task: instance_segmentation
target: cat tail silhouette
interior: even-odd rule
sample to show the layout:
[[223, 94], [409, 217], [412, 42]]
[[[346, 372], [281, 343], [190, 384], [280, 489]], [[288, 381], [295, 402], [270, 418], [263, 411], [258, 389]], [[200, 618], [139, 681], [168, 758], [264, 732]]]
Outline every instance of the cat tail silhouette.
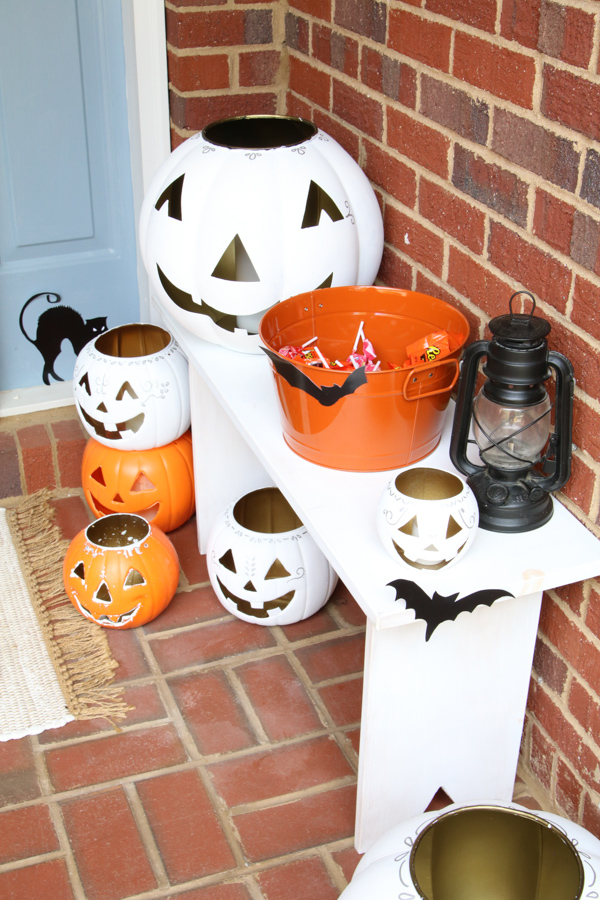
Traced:
[[42, 292], [31, 296], [22, 307], [19, 318], [19, 323], [20, 329], [27, 340], [35, 345], [36, 343], [36, 339], [29, 336], [26, 331], [24, 325], [24, 315], [25, 311], [30, 304], [37, 299], [46, 296], [47, 302], [52, 304], [61, 302], [61, 296], [53, 292]]
[[366, 372], [364, 365], [351, 372], [344, 381], [342, 385], [318, 386], [298, 367], [268, 348], [261, 347], [271, 360], [278, 374], [291, 386], [303, 391], [315, 399], [322, 405], [328, 407], [333, 405], [343, 397], [352, 394], [363, 384], [367, 383]]
[[416, 583], [405, 579], [397, 579], [387, 584], [395, 589], [396, 593], [395, 600], [404, 599], [406, 603], [406, 608], [414, 610], [416, 618], [425, 620], [427, 624], [426, 635], [427, 642], [435, 630], [442, 622], [455, 620], [461, 612], [473, 612], [477, 606], [482, 605], [490, 606], [498, 599], [502, 597], [515, 597], [510, 592], [500, 589], [486, 589], [477, 591], [457, 600], [458, 592], [448, 596], [442, 596], [435, 591], [431, 597]]

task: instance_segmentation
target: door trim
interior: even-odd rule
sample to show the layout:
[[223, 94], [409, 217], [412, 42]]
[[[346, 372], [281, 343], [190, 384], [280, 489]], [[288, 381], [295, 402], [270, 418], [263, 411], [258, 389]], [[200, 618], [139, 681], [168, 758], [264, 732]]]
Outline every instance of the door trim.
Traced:
[[[139, 215], [144, 195], [155, 172], [170, 152], [170, 129], [165, 14], [164, 0], [121, 0], [123, 24], [131, 166], [136, 237], [137, 267], [141, 321], [150, 321], [151, 311], [148, 278], [142, 261], [138, 236]], [[72, 382], [58, 382], [50, 385], [0, 392], [0, 418], [73, 404]]]

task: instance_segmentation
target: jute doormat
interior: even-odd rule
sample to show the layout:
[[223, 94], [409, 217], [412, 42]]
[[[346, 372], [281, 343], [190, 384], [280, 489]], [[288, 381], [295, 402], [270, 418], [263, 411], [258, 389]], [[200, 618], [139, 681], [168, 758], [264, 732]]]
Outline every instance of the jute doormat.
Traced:
[[0, 742], [57, 727], [75, 719], [106, 717], [114, 720], [125, 716], [128, 708], [122, 698], [122, 688], [111, 684], [118, 664], [111, 655], [105, 630], [86, 619], [73, 607], [64, 590], [62, 576], [62, 565], [68, 545], [54, 522], [55, 510], [50, 501], [50, 492], [45, 489], [32, 495], [11, 510], [0, 509]]

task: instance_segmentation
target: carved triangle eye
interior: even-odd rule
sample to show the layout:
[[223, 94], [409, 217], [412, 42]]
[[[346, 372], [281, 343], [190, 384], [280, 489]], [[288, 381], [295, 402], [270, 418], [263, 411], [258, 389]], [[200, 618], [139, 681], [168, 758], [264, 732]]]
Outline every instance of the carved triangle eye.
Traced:
[[181, 201], [182, 189], [185, 175], [183, 174], [168, 185], [160, 196], [155, 205], [155, 210], [160, 210], [164, 203], [167, 202], [167, 207], [168, 217], [182, 221], [182, 216]]
[[128, 381], [125, 381], [121, 386], [116, 396], [116, 400], [122, 400], [126, 392], [133, 399], [138, 399], [138, 397], [134, 390]]
[[304, 215], [301, 227], [302, 229], [307, 228], [319, 226], [322, 211], [327, 213], [332, 222], [343, 220], [343, 215], [333, 200], [326, 191], [313, 181], [311, 181], [308, 193]]
[[446, 536], [446, 540], [450, 538], [461, 532], [461, 527], [455, 520], [451, 515], [449, 518]]
[[88, 374], [86, 372], [82, 377], [79, 382], [79, 386], [83, 387], [88, 395], [91, 396], [91, 390], [90, 390]]
[[82, 561], [72, 570], [72, 574], [78, 576], [83, 582], [85, 579], [85, 569], [83, 561]]
[[265, 577], [265, 580], [289, 577], [290, 574], [285, 568], [279, 559], [275, 559], [275, 560], [269, 569]]
[[219, 560], [220, 564], [225, 568], [234, 573], [238, 573], [237, 572], [231, 549], [228, 549]]
[[131, 587], [137, 585], [143, 585], [146, 583], [144, 578], [142, 574], [137, 570], [133, 568], [129, 570], [124, 582], [124, 587]]
[[92, 472], [90, 477], [96, 481], [99, 485], [106, 486], [106, 484], [101, 467], [98, 467]]
[[417, 537], [419, 536], [418, 525], [416, 516], [415, 516], [397, 530], [408, 535]]
[[224, 280], [240, 282], [258, 282], [260, 280], [256, 271], [240, 237], [237, 233], [224, 252], [216, 267], [212, 273], [213, 277]]

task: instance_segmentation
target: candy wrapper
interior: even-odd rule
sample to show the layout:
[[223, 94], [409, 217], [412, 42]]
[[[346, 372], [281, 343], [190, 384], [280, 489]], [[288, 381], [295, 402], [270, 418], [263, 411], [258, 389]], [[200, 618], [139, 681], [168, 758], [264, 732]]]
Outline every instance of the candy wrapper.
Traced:
[[[337, 359], [333, 361], [324, 356], [317, 345], [318, 337], [316, 336], [307, 341], [299, 347], [287, 345], [278, 350], [280, 355], [291, 360], [303, 362], [309, 365], [326, 368], [331, 368], [342, 371], [353, 371], [358, 368], [364, 366], [367, 372], [378, 371], [381, 366], [371, 342], [364, 334], [364, 322], [361, 322], [359, 327], [351, 354], [344, 360]], [[362, 341], [361, 352], [358, 352], [358, 345]], [[391, 368], [401, 368], [392, 364]]]
[[412, 343], [405, 348], [408, 358], [403, 364], [404, 368], [417, 366], [436, 361], [447, 356], [459, 347], [465, 338], [459, 333], [440, 331], [428, 335]]

